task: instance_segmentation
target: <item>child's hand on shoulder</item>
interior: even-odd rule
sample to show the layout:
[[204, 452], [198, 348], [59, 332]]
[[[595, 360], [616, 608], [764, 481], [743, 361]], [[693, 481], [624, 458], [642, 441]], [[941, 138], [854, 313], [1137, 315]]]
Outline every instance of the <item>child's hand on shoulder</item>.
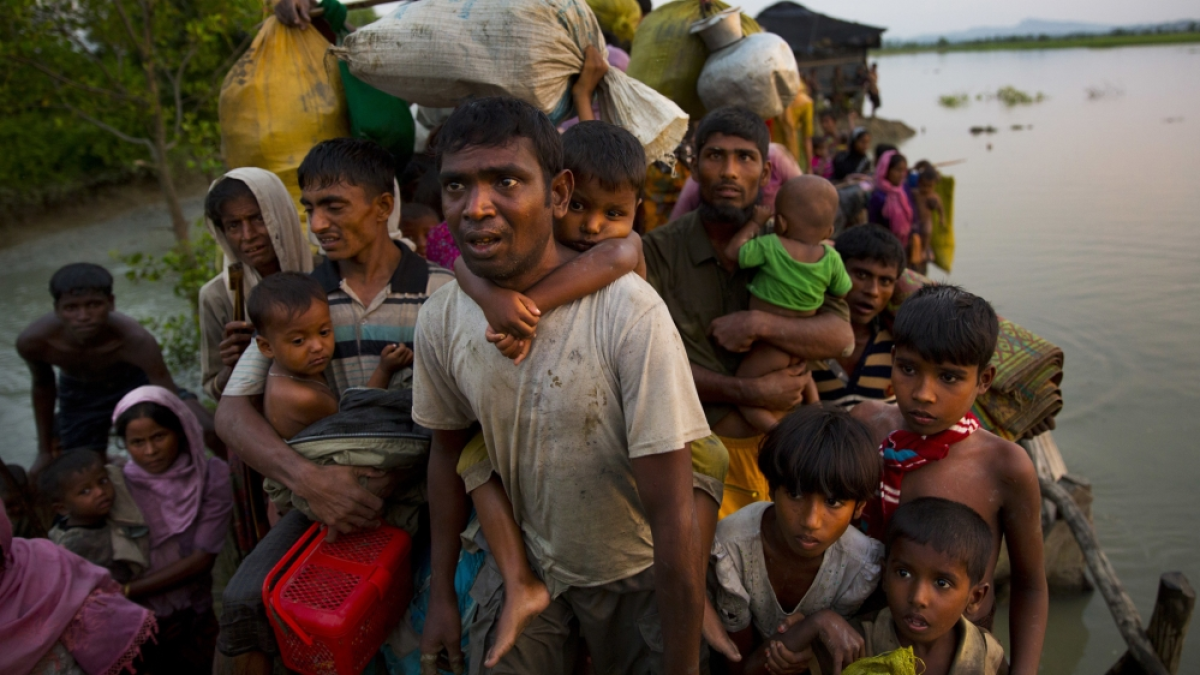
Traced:
[[380, 366], [388, 373], [392, 374], [412, 364], [414, 357], [412, 350], [407, 345], [400, 343], [385, 346], [381, 354]]
[[495, 292], [489, 300], [481, 305], [490, 328], [502, 336], [511, 336], [517, 340], [526, 340], [534, 337], [541, 313], [534, 302], [523, 294], [506, 289], [496, 288]]
[[497, 347], [505, 357], [514, 361], [514, 365], [520, 365], [528, 354], [531, 344], [531, 339], [517, 339], [512, 335], [498, 332], [489, 325], [485, 331], [485, 338]]
[[[773, 209], [763, 204], [759, 204], [755, 206], [754, 213], [751, 220], [762, 227], [770, 220], [773, 215]], [[776, 227], [776, 231], [782, 233], [781, 224], [777, 218]]]

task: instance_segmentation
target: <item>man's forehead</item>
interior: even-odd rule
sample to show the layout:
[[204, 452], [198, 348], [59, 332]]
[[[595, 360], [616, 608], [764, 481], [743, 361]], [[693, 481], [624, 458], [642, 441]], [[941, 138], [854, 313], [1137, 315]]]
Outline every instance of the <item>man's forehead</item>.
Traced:
[[470, 145], [443, 153], [441, 163], [441, 174], [462, 173], [483, 173], [503, 169], [517, 169], [529, 172], [540, 172], [540, 164], [531, 139], [523, 137], [515, 137], [500, 145]]
[[333, 182], [302, 188], [302, 200], [311, 203], [324, 199], [339, 198], [352, 201], [361, 200], [365, 201], [366, 193], [362, 186], [353, 184], [344, 179], [340, 179]]
[[706, 139], [702, 150], [720, 149], [723, 150], [752, 150], [755, 154], [759, 154], [758, 144], [754, 141], [737, 136], [724, 134], [717, 132], [711, 135]]
[[854, 268], [863, 269], [877, 276], [886, 277], [895, 280], [899, 275], [899, 270], [897, 265], [867, 258], [856, 258], [854, 259], [846, 259], [845, 264], [847, 268]]

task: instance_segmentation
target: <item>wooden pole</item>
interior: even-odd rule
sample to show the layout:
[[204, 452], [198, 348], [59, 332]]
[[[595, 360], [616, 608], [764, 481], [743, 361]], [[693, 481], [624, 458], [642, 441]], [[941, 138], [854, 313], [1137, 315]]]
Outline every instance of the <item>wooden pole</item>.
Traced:
[[1074, 502], [1067, 491], [1048, 477], [1039, 476], [1042, 495], [1052, 500], [1070, 527], [1078, 542], [1093, 576], [1134, 659], [1150, 675], [1171, 675], [1158, 656], [1141, 624], [1140, 617], [1133, 602], [1122, 586], [1106, 555], [1100, 547], [1093, 528], [1082, 511]]
[[[1195, 604], [1195, 593], [1184, 574], [1177, 572], [1162, 574], [1155, 606], [1147, 631], [1148, 637], [1160, 660], [1172, 675], [1178, 672], [1185, 638]], [[1127, 651], [1109, 671], [1109, 675], [1139, 675], [1142, 671]]]

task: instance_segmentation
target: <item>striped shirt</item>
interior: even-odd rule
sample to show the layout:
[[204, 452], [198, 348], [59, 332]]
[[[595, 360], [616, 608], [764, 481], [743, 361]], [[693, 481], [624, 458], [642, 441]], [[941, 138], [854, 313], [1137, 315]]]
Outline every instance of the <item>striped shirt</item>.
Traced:
[[[404, 343], [411, 348], [419, 309], [433, 292], [454, 279], [453, 273], [421, 258], [404, 245], [396, 242], [403, 255], [388, 285], [368, 303], [364, 303], [341, 277], [337, 263], [327, 260], [310, 273], [327, 292], [335, 339], [335, 351], [325, 373], [331, 387], [340, 394], [349, 388], [364, 387], [380, 361], [381, 352], [387, 344]], [[224, 396], [250, 396], [263, 394], [270, 361], [261, 354], [255, 342], [251, 343], [237, 364], [224, 391]], [[412, 368], [406, 368], [394, 374], [390, 388], [411, 388]]]
[[821, 400], [845, 409], [850, 408], [865, 400], [895, 400], [891, 383], [893, 338], [889, 332], [876, 317], [871, 323], [871, 335], [862, 355], [852, 373], [847, 373], [836, 359], [815, 360], [808, 362]]

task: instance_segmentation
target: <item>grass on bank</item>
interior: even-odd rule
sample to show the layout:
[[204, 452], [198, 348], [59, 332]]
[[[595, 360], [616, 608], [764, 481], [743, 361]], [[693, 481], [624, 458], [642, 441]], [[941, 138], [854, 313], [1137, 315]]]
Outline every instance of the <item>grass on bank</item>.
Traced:
[[965, 52], [1081, 48], [1109, 48], [1129, 46], [1183, 44], [1200, 43], [1200, 30], [1187, 32], [1134, 34], [1115, 34], [1053, 37], [1048, 36], [999, 39], [958, 43], [911, 44], [894, 46], [872, 51], [872, 55], [890, 55], [935, 52]]

